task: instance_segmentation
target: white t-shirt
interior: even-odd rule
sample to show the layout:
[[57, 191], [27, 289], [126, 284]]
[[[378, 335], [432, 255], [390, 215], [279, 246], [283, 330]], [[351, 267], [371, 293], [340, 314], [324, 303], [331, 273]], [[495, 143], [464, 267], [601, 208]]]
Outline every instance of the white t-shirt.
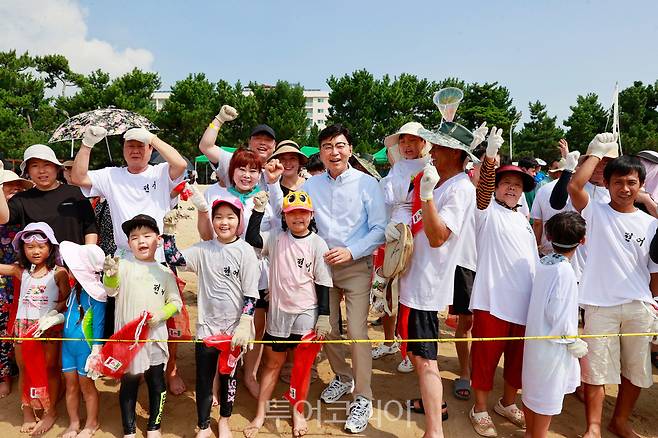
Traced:
[[[611, 201], [608, 189], [607, 188], [594, 185], [588, 181], [584, 187], [585, 191], [588, 193], [590, 202], [595, 202], [607, 204]], [[571, 259], [571, 263], [573, 267], [579, 282], [581, 281], [583, 272], [586, 265], [587, 257], [587, 241], [584, 245], [580, 245]], [[568, 205], [572, 211], [573, 209], [572, 205]]]
[[109, 167], [88, 172], [92, 185], [90, 189], [82, 189], [83, 194], [88, 197], [100, 196], [106, 198], [111, 215], [115, 242], [118, 248], [129, 251], [127, 237], [121, 227], [123, 223], [139, 214], [145, 214], [154, 218], [161, 233], [163, 229], [163, 219], [165, 215], [171, 208], [171, 200], [170, 193], [175, 186], [182, 181], [183, 175], [173, 181], [169, 178], [169, 163], [161, 163], [156, 165], [149, 165], [145, 171], [138, 174], [129, 173], [126, 167]]
[[444, 244], [437, 248], [431, 248], [427, 237], [424, 231], [418, 232], [414, 238], [414, 248], [408, 268], [400, 279], [400, 302], [406, 306], [417, 310], [438, 311], [452, 304], [454, 291], [454, 276], [457, 263], [464, 241], [462, 234], [465, 224], [474, 213], [475, 205], [475, 189], [469, 179], [463, 172], [446, 181], [434, 190], [434, 204], [439, 215], [451, 232], [449, 237]]
[[658, 273], [658, 266], [650, 260], [649, 253], [650, 243], [656, 232], [658, 221], [640, 210], [630, 213], [621, 213], [616, 211], [608, 204], [590, 201], [581, 213], [587, 224], [587, 235], [588, 257], [582, 276], [580, 294], [580, 304], [609, 307], [627, 303], [638, 300], [652, 303], [652, 294], [649, 287], [651, 273]]
[[[579, 361], [568, 352], [567, 345], [572, 340], [525, 340], [522, 375], [523, 388], [522, 395], [523, 404], [535, 412], [545, 415], [556, 415], [561, 413], [564, 395], [575, 391], [580, 383], [580, 370]], [[578, 334], [578, 287], [573, 269], [565, 258], [557, 255], [545, 256], [537, 265], [528, 311], [525, 336], [554, 336]]]
[[526, 218], [530, 218], [530, 211], [527, 200], [525, 194], [524, 192], [517, 203], [521, 206], [518, 208], [518, 212], [522, 213]]
[[197, 273], [198, 279], [198, 311], [197, 338], [201, 339], [212, 335], [223, 334], [232, 334], [238, 323], [241, 316], [245, 297], [259, 298], [258, 287], [258, 280], [260, 276], [259, 264], [253, 248], [243, 240], [239, 239], [229, 244], [224, 244], [214, 239], [209, 241], [203, 241], [181, 251], [186, 262], [186, 266], [181, 269]]
[[[264, 215], [261, 224], [261, 231], [279, 231], [281, 228], [281, 221], [274, 213], [269, 202], [265, 207]], [[212, 207], [213, 202], [218, 199], [235, 198], [235, 195], [231, 194], [226, 188], [222, 187], [218, 184], [214, 184], [205, 191], [204, 197], [209, 206]], [[258, 286], [259, 290], [268, 289], [269, 258], [261, 257], [260, 251], [256, 251], [261, 269], [259, 284]], [[243, 206], [243, 214], [244, 226], [243, 231], [240, 237], [244, 238], [254, 205], [253, 197], [249, 197]], [[208, 213], [209, 217], [213, 209], [211, 207]]]
[[538, 259], [534, 234], [529, 223], [524, 215], [501, 206], [493, 199], [485, 210], [475, 209], [477, 248], [478, 252], [477, 269], [469, 309], [487, 311], [498, 318], [516, 324], [525, 325], [528, 307], [536, 263]]
[[324, 255], [328, 250], [326, 242], [318, 235], [314, 233], [302, 238], [297, 238], [288, 231], [263, 235], [263, 254], [271, 259], [269, 288], [270, 294], [270, 310], [278, 309], [288, 313], [297, 314], [317, 307], [317, 298], [315, 290], [315, 284], [331, 287], [333, 286], [330, 268], [324, 260]]
[[[475, 212], [473, 209], [473, 212], [464, 218], [464, 221], [460, 235], [460, 239], [463, 240], [462, 247], [457, 260], [457, 266], [463, 267], [472, 271], [476, 271], [477, 257], [476, 235], [475, 226]], [[463, 174], [470, 180], [470, 177], [466, 174]], [[475, 191], [474, 189], [473, 194], [475, 200]]]
[[562, 211], [567, 211], [572, 210], [568, 198], [566, 206], [561, 210], [553, 209], [550, 204], [550, 198], [553, 190], [558, 180], [554, 180], [540, 187], [537, 192], [531, 210], [531, 218], [541, 220], [544, 228], [542, 233], [540, 250], [542, 254], [548, 255], [554, 253], [551, 243], [546, 239], [545, 225], [548, 220]]
[[[121, 329], [124, 325], [140, 316], [143, 311], [154, 313], [158, 311], [168, 303], [173, 303], [179, 311], [183, 307], [175, 277], [171, 270], [157, 262], [145, 262], [134, 259], [120, 259], [118, 272], [119, 278], [119, 288], [115, 303], [115, 314], [114, 325], [115, 331]], [[169, 357], [167, 342], [149, 342], [136, 354], [127, 371], [132, 374], [138, 374], [143, 372], [151, 366], [166, 363]], [[165, 322], [149, 327], [148, 339], [168, 340], [168, 330]]]
[[412, 193], [409, 189], [414, 177], [420, 172], [429, 160], [429, 156], [412, 160], [403, 159], [395, 163], [387, 175], [379, 183], [384, 195], [384, 201], [390, 212], [390, 221], [397, 223], [410, 224], [412, 211]]

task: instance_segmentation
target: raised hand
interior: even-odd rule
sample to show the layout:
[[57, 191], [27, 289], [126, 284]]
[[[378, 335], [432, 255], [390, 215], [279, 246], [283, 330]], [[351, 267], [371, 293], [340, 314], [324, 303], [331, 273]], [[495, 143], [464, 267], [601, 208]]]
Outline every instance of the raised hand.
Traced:
[[433, 164], [427, 163], [424, 167], [423, 171], [423, 175], [420, 182], [420, 198], [423, 202], [432, 199], [433, 199], [433, 192], [436, 186], [440, 179], [438, 172]]
[[150, 145], [156, 136], [144, 128], [132, 128], [127, 131], [124, 135], [124, 140], [126, 141], [135, 140], [145, 144], [146, 145]]
[[97, 126], [87, 126], [83, 134], [82, 143], [85, 147], [92, 148], [107, 135], [107, 131], [105, 128]]
[[264, 212], [269, 199], [269, 193], [265, 191], [260, 191], [253, 196], [254, 205], [253, 210], [259, 212], [263, 213]]
[[484, 141], [488, 132], [488, 129], [486, 125], [486, 121], [485, 120], [478, 128], [473, 131], [473, 136], [474, 136], [473, 140], [470, 145], [471, 149], [476, 147]]
[[280, 163], [278, 159], [272, 159], [265, 164], [264, 168], [266, 179], [268, 184], [273, 184], [277, 182], [283, 173], [285, 167]]
[[495, 126], [491, 128], [488, 138], [488, 141], [486, 151], [486, 157], [491, 159], [495, 159], [498, 154], [500, 148], [504, 142], [502, 135], [503, 131], [502, 128], [498, 130]]
[[565, 139], [561, 139], [560, 138], [558, 147], [560, 151], [561, 155], [562, 158], [566, 158], [569, 151], [568, 143]]
[[617, 137], [615, 134], [609, 133], [602, 133], [598, 134], [593, 138], [588, 147], [588, 155], [595, 156], [601, 159], [606, 156], [618, 150]]
[[221, 124], [236, 119], [239, 115], [236, 109], [231, 106], [227, 105], [223, 105], [220, 110], [220, 111], [215, 117]]

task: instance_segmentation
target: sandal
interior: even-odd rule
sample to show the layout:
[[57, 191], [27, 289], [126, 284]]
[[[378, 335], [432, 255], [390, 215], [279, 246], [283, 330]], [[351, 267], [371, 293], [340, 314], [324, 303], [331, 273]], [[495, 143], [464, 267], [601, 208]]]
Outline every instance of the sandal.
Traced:
[[497, 404], [494, 407], [494, 411], [508, 420], [518, 427], [525, 429], [526, 427], [525, 417], [523, 411], [518, 408], [516, 404], [512, 404], [506, 407], [502, 406], [502, 399], [499, 399]]
[[[423, 403], [422, 398], [418, 398], [416, 399], [411, 399], [406, 401], [406, 406], [407, 410], [411, 410], [412, 412], [425, 415], [425, 411]], [[448, 411], [448, 407], [447, 402], [444, 401], [442, 404], [442, 421], [446, 421], [449, 416]]]
[[454, 397], [460, 400], [469, 400], [471, 395], [471, 387], [470, 380], [461, 378], [458, 378], [453, 381], [453, 393]]
[[488, 437], [497, 437], [497, 432], [494, 424], [492, 419], [487, 411], [480, 412], [476, 413], [473, 406], [469, 413], [469, 418], [476, 433], [481, 436]]

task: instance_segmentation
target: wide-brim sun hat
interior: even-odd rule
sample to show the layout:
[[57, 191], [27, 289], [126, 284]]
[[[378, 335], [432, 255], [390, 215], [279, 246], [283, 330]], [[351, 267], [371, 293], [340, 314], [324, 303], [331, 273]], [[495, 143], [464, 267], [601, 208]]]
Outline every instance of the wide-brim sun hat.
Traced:
[[547, 171], [552, 173], [555, 172], [563, 171], [565, 170], [566, 160], [567, 159], [563, 158], [558, 161], [558, 167], [554, 169], [550, 169]]
[[464, 151], [470, 160], [476, 163], [481, 162], [472, 152], [471, 144], [474, 138], [472, 132], [462, 125], [457, 123], [443, 121], [438, 130], [434, 131], [425, 129], [421, 131], [421, 137], [429, 143], [441, 146]]
[[[384, 144], [391, 152], [393, 160], [392, 164], [396, 162], [402, 157], [398, 147], [399, 145], [399, 138], [402, 134], [415, 136], [421, 138], [420, 132], [426, 129], [418, 122], [408, 122], [401, 127], [397, 132], [384, 138]], [[431, 148], [431, 144], [427, 143], [420, 152], [420, 157], [427, 155]]]
[[547, 164], [547, 162], [540, 158], [535, 158], [535, 160], [539, 166], [546, 166]]
[[648, 161], [653, 163], [658, 164], [658, 152], [649, 150], [645, 150], [637, 153], [637, 157]]
[[528, 173], [518, 166], [512, 165], [505, 165], [496, 169], [495, 181], [496, 185], [498, 184], [503, 175], [507, 173], [512, 173], [517, 174], [522, 177], [523, 187], [523, 191], [528, 192], [532, 191], [535, 187], [536, 183], [533, 176]]
[[15, 172], [8, 170], [3, 170], [0, 176], [0, 183], [3, 184], [15, 182], [19, 182], [21, 187], [25, 190], [27, 190], [34, 187], [34, 182], [19, 177]]
[[49, 146], [41, 144], [36, 144], [28, 147], [24, 152], [23, 161], [20, 165], [21, 173], [24, 173], [27, 162], [31, 159], [39, 159], [50, 162], [56, 165], [56, 166], [61, 167], [62, 163], [58, 160], [53, 150]]
[[270, 156], [267, 161], [269, 161], [282, 155], [286, 153], [292, 153], [297, 155], [301, 166], [305, 165], [308, 160], [308, 158], [301, 150], [298, 144], [291, 140], [282, 140], [277, 146], [274, 151]]
[[239, 222], [238, 227], [236, 233], [239, 237], [242, 235], [246, 226], [244, 218], [244, 207], [241, 201], [236, 197], [232, 196], [228, 196], [223, 198], [217, 199], [213, 202], [211, 208], [212, 213], [219, 205], [223, 204], [227, 204], [235, 208], [239, 211]]
[[366, 159], [355, 152], [349, 159], [349, 163], [353, 166], [357, 164], [364, 168], [369, 175], [379, 180], [381, 179], [381, 176], [372, 162]]
[[64, 262], [75, 278], [84, 290], [94, 299], [101, 302], [106, 302], [107, 298], [107, 294], [101, 280], [101, 273], [103, 269], [105, 256], [103, 250], [98, 246], [94, 244], [89, 244], [81, 245], [68, 241], [63, 241], [60, 245], [60, 253]]

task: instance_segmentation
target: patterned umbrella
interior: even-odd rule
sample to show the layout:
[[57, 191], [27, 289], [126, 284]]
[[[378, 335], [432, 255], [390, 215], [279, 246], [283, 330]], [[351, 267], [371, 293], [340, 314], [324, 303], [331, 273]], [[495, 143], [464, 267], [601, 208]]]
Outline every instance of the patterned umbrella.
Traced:
[[110, 107], [110, 108], [94, 110], [79, 114], [70, 118], [61, 124], [54, 132], [48, 143], [82, 139], [85, 128], [90, 125], [100, 126], [104, 128], [108, 131], [107, 135], [117, 135], [122, 134], [130, 128], [137, 127], [142, 127], [151, 131], [159, 129], [145, 117], [128, 110]]

